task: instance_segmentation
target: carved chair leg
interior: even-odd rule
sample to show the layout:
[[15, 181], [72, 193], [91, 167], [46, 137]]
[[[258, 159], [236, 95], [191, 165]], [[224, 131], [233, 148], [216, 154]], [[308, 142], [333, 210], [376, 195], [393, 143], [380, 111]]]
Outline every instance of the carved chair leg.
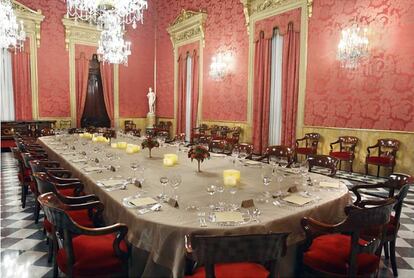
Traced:
[[35, 207], [34, 212], [35, 223], [37, 224], [39, 220], [40, 208], [40, 204], [36, 199], [35, 203]]
[[378, 164], [377, 169], [377, 177], [379, 177], [380, 171], [380, 167]]
[[22, 208], [25, 208], [26, 204], [26, 199], [28, 191], [28, 187], [27, 184], [23, 183], [22, 188], [22, 199], [21, 197], [22, 204]]
[[340, 159], [339, 164], [339, 170], [341, 170], [342, 161]]
[[394, 171], [395, 165], [393, 165], [391, 169], [391, 174], [395, 172]]
[[47, 239], [49, 244], [48, 245], [48, 256], [47, 260], [49, 263], [52, 262], [53, 256], [53, 240], [49, 240], [49, 236]]
[[384, 256], [387, 261], [389, 258], [389, 242], [385, 242], [384, 245]]
[[365, 163], [365, 175], [368, 175], [368, 163]]
[[350, 163], [350, 172], [353, 173], [353, 160], [352, 160], [348, 163]]
[[390, 246], [390, 256], [391, 264], [394, 276], [394, 277], [398, 276], [398, 274], [396, 262], [395, 249], [396, 241], [394, 238], [394, 240], [389, 242]]

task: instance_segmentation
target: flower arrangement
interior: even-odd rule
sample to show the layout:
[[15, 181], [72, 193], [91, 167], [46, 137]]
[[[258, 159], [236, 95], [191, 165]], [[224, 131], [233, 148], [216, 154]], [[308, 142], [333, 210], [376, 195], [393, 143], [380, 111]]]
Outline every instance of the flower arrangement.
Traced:
[[148, 138], [144, 139], [142, 143], [141, 142], [142, 149], [148, 148], [149, 152], [149, 158], [151, 158], [152, 157], [151, 152], [152, 148], [157, 147], [159, 147], [159, 143], [151, 137], [146, 137]]
[[201, 172], [200, 167], [201, 161], [202, 163], [205, 159], [209, 159], [210, 158], [210, 154], [208, 150], [208, 149], [203, 146], [199, 145], [196, 145], [191, 148], [188, 153], [188, 157], [193, 161], [193, 159], [196, 159], [198, 163], [198, 172]]

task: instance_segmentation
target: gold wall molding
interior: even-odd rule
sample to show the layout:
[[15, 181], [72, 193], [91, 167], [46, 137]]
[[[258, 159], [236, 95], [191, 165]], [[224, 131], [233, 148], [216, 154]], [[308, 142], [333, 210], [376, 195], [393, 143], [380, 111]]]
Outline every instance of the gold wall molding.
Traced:
[[176, 18], [170, 25], [167, 30], [170, 35], [171, 40], [174, 47], [178, 44], [185, 42], [194, 38], [201, 38], [204, 47], [205, 27], [205, 22], [207, 18], [207, 14], [201, 11], [197, 12], [183, 9], [179, 15]]
[[[65, 40], [66, 50], [69, 51], [69, 69], [70, 91], [70, 112], [72, 124], [72, 127], [76, 127], [77, 123], [76, 102], [76, 75], [75, 71], [76, 65], [75, 59], [76, 53], [75, 49], [77, 44], [98, 47], [98, 42], [100, 38], [100, 32], [95, 25], [83, 22], [76, 21], [68, 16], [64, 16], [62, 22], [65, 28]], [[119, 66], [114, 64], [114, 123], [115, 127], [118, 127], [119, 119]]]
[[[306, 1], [306, 7], [308, 18], [312, 17], [313, 11], [313, 0], [240, 0], [243, 6], [243, 9], [246, 21], [247, 28], [250, 24], [252, 15], [260, 16], [261, 13], [265, 14], [269, 11], [271, 12], [284, 6], [290, 5], [294, 5], [298, 3], [303, 3], [301, 2]], [[248, 27], [248, 32], [250, 31]]]
[[[354, 136], [360, 139], [356, 149], [356, 156], [354, 162], [354, 171], [356, 172], [365, 173], [365, 160], [367, 152], [367, 147], [373, 145], [381, 138], [392, 138], [400, 141], [400, 148], [397, 154], [397, 162], [395, 172], [399, 172], [414, 175], [414, 170], [412, 166], [414, 163], [414, 149], [412, 145], [414, 141], [414, 132], [388, 131], [381, 130], [361, 129], [340, 128], [332, 127], [327, 127], [305, 126], [303, 129], [304, 133], [316, 132], [321, 134], [321, 143], [319, 144], [318, 153], [323, 154], [329, 154], [330, 148], [329, 144], [335, 141], [340, 136]], [[376, 166], [370, 166], [370, 174], [376, 175]], [[383, 168], [381, 168], [381, 175], [385, 175], [390, 174]]]
[[26, 35], [30, 40], [29, 44], [30, 50], [30, 66], [31, 76], [32, 110], [32, 116], [35, 120], [39, 118], [39, 109], [38, 86], [38, 69], [37, 65], [38, 59], [37, 50], [40, 46], [41, 32], [41, 24], [44, 19], [44, 16], [40, 10], [35, 11], [20, 3], [14, 0], [12, 3], [13, 10], [14, 10], [18, 21], [22, 20], [26, 34]]
[[250, 1], [246, 0], [241, 0], [249, 5], [248, 29], [249, 37], [248, 79], [248, 90], [247, 113], [247, 128], [246, 133], [250, 135], [246, 140], [252, 142], [253, 119], [254, 67], [254, 54], [255, 48], [254, 41], [255, 23], [258, 21], [299, 8], [301, 12], [300, 43], [300, 57], [299, 80], [298, 106], [297, 113], [296, 136], [299, 137], [303, 134], [305, 98], [306, 82], [307, 58], [308, 25], [309, 15], [309, 5], [312, 7], [313, 0], [254, 0]]
[[174, 58], [174, 109], [173, 132], [175, 136], [176, 128], [176, 122], [178, 109], [177, 104], [178, 106], [178, 51], [179, 47], [195, 42], [199, 41], [199, 100], [197, 110], [197, 124], [201, 123], [202, 117], [203, 82], [203, 54], [204, 42], [205, 22], [207, 18], [207, 13], [200, 11], [199, 12], [186, 10], [183, 9], [180, 13], [167, 29], [173, 46]]

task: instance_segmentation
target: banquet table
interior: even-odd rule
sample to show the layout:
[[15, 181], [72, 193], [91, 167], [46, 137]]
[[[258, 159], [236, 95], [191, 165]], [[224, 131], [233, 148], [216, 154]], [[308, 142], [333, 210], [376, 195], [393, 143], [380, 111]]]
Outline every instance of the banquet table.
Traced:
[[[154, 264], [169, 270], [172, 277], [183, 277], [185, 265], [185, 252], [184, 239], [185, 235], [193, 233], [217, 235], [232, 234], [245, 234], [275, 232], [289, 232], [288, 246], [292, 246], [303, 240], [305, 236], [300, 224], [301, 217], [308, 216], [325, 222], [332, 223], [342, 220], [344, 207], [349, 203], [350, 199], [347, 187], [340, 183], [338, 189], [307, 187], [315, 200], [309, 204], [302, 206], [289, 205], [277, 206], [269, 202], [259, 202], [265, 189], [261, 176], [263, 169], [271, 166], [264, 164], [259, 167], [247, 167], [240, 163], [235, 166], [230, 158], [212, 156], [201, 165], [201, 172], [197, 172], [197, 161], [191, 162], [186, 152], [179, 151], [177, 147], [168, 145], [152, 149], [152, 158], [148, 158], [148, 150], [144, 149], [140, 153], [128, 154], [124, 150], [113, 148], [107, 143], [97, 143], [90, 140], [81, 138], [77, 135], [59, 135], [38, 138], [51, 159], [59, 161], [63, 167], [69, 170], [84, 183], [85, 192], [97, 195], [105, 206], [104, 215], [107, 224], [118, 223], [125, 223], [128, 227], [127, 239], [133, 247], [146, 252], [147, 256], [144, 261], [137, 262], [138, 258], [131, 257], [132, 268], [139, 263], [139, 275], [143, 277], [156, 277]], [[240, 171], [241, 177], [236, 194], [232, 197], [234, 202], [240, 204], [242, 200], [253, 199], [256, 207], [261, 211], [258, 220], [232, 226], [225, 226], [207, 221], [207, 227], [200, 227], [199, 213], [185, 209], [190, 205], [196, 206], [208, 213], [210, 198], [205, 188], [211, 184], [222, 184], [223, 180], [222, 174], [224, 169], [236, 169]], [[124, 205], [123, 199], [138, 194], [155, 198], [161, 191], [160, 177], [173, 175], [178, 173], [182, 178], [182, 182], [177, 191], [179, 207], [175, 208], [166, 203], [162, 204], [162, 210], [139, 215], [136, 208], [129, 208]], [[125, 190], [107, 191], [98, 185], [100, 181], [112, 178], [127, 179], [135, 174], [130, 166], [132, 162], [137, 162], [145, 168], [142, 190], [132, 183], [127, 185]], [[300, 189], [298, 174], [285, 174], [280, 184], [273, 180], [269, 189], [285, 191], [295, 183]], [[173, 167], [163, 167], [163, 156], [168, 153], [178, 154], [178, 164]], [[111, 142], [123, 141], [140, 145], [142, 139], [122, 135]], [[322, 181], [330, 182], [332, 178], [316, 174], [308, 173], [314, 185]], [[94, 166], [104, 166], [108, 168], [98, 172], [85, 172], [85, 165]], [[231, 196], [226, 190], [221, 197], [225, 202], [229, 202]], [[88, 158], [87, 164], [77, 162], [78, 158]], [[215, 201], [221, 198], [215, 195]]]

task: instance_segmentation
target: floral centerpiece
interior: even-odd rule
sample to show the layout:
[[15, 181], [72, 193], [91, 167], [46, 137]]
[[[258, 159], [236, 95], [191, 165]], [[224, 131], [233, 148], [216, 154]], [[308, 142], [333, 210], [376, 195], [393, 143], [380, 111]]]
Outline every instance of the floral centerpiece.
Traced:
[[188, 157], [193, 161], [193, 159], [196, 159], [198, 163], [198, 172], [201, 172], [200, 167], [201, 161], [202, 163], [205, 159], [209, 159], [210, 158], [210, 154], [208, 150], [208, 149], [203, 146], [199, 145], [196, 145], [191, 148], [188, 153]]
[[149, 158], [151, 158], [152, 157], [151, 152], [152, 148], [157, 147], [159, 147], [159, 144], [157, 140], [155, 140], [151, 137], [146, 137], [148, 138], [144, 139], [142, 143], [141, 142], [142, 149], [148, 148], [149, 150]]

